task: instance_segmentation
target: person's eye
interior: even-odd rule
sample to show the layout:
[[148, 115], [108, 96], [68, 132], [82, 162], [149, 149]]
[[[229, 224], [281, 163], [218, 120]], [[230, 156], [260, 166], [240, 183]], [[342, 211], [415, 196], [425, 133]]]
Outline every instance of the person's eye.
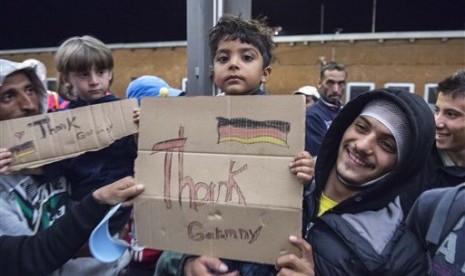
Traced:
[[448, 118], [453, 119], [459, 116], [458, 115], [456, 112], [450, 111], [448, 112], [446, 112], [447, 119]]
[[246, 54], [244, 55], [243, 55], [242, 59], [246, 62], [250, 62], [254, 60], [254, 57], [251, 55]]
[[26, 90], [29, 95], [30, 95], [35, 93], [35, 88], [34, 90], [33, 86], [28, 86]]
[[356, 122], [355, 121], [354, 127], [355, 125], [355, 128], [358, 132], [365, 133], [368, 131], [368, 126], [364, 123], [360, 121]]
[[331, 80], [327, 80], [326, 83], [327, 85], [331, 86], [335, 84], [335, 81]]
[[218, 62], [223, 64], [227, 62], [229, 60], [228, 56], [224, 55], [221, 55], [217, 57], [216, 60]]
[[1, 98], [2, 102], [10, 102], [13, 98], [13, 94], [8, 92], [6, 93], [4, 93]]
[[390, 140], [391, 139], [384, 139], [380, 141], [381, 148], [385, 151], [391, 153], [396, 153], [397, 150], [395, 142]]

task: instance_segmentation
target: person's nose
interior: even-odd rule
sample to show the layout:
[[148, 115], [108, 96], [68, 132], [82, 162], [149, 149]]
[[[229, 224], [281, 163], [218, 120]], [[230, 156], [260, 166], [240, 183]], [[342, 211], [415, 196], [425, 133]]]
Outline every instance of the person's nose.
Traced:
[[436, 115], [435, 113], [435, 120], [436, 128], [443, 128], [445, 126], [445, 122], [444, 118], [441, 113], [437, 113]]
[[370, 134], [369, 134], [359, 138], [356, 142], [356, 146], [357, 150], [366, 154], [370, 154], [373, 150], [373, 146], [375, 141], [375, 139], [374, 135]]
[[98, 84], [98, 77], [96, 73], [94, 72], [90, 72], [89, 75], [89, 84], [94, 85]]
[[32, 100], [31, 96], [26, 93], [20, 93], [18, 97], [19, 107], [20, 105], [21, 110], [26, 111], [31, 111], [37, 108], [34, 104], [33, 100]]
[[342, 90], [342, 85], [336, 82], [333, 86], [334, 87], [332, 87], [334, 91], [336, 91], [341, 92]]
[[235, 56], [232, 56], [230, 59], [229, 64], [229, 68], [238, 68], [239, 66], [239, 64], [240, 58]]

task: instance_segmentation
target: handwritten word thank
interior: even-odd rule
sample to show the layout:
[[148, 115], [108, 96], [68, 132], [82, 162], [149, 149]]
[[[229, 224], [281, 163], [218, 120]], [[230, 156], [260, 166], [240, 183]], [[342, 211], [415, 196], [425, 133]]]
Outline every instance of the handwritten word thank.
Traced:
[[42, 135], [43, 136], [39, 138], [45, 138], [52, 135], [59, 133], [61, 131], [67, 130], [69, 131], [75, 128], [80, 129], [81, 127], [75, 123], [76, 117], [74, 116], [71, 118], [66, 118], [66, 123], [61, 123], [54, 125], [51, 124], [50, 119], [49, 117], [44, 118], [36, 121], [34, 121], [28, 124], [29, 127], [33, 127], [37, 126], [40, 130]]

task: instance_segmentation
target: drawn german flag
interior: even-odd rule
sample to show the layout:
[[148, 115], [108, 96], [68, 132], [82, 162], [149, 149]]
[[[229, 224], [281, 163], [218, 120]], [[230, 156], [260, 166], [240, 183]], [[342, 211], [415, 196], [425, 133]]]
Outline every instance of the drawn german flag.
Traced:
[[258, 121], [245, 118], [235, 118], [229, 119], [222, 117], [217, 117], [218, 123], [218, 143], [231, 142], [237, 142], [245, 144], [264, 143], [268, 143], [283, 146], [287, 146], [287, 136], [290, 130], [290, 122], [275, 120]]

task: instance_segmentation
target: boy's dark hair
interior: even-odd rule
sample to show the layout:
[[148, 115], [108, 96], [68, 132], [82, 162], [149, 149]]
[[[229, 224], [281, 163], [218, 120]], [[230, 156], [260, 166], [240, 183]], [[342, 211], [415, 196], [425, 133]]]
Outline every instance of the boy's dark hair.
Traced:
[[270, 65], [273, 59], [273, 52], [275, 45], [272, 39], [273, 35], [273, 31], [265, 22], [266, 18], [246, 20], [238, 16], [227, 14], [225, 14], [209, 32], [209, 43], [211, 58], [214, 59], [220, 41], [224, 39], [225, 40], [230, 41], [238, 39], [243, 43], [247, 43], [257, 47], [263, 57], [264, 63], [264, 68]]
[[330, 61], [322, 66], [320, 70], [320, 80], [323, 80], [324, 78], [324, 74], [326, 71], [330, 71], [334, 70], [341, 71], [345, 72], [346, 79], [347, 77], [347, 72], [344, 64], [333, 61]]
[[445, 95], [449, 95], [453, 98], [457, 97], [455, 96], [460, 96], [465, 97], [465, 70], [461, 69], [456, 72], [452, 75], [441, 81], [438, 85], [437, 93], [441, 92]]

